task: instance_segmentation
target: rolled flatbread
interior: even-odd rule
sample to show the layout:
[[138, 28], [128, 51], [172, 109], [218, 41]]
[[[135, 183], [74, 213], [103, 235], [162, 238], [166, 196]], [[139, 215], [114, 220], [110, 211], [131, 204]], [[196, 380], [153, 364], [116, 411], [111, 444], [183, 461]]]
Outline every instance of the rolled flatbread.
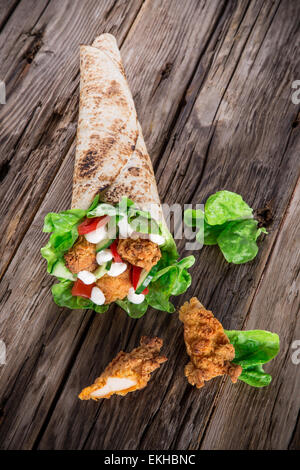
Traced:
[[106, 33], [96, 38], [92, 46], [80, 46], [80, 69], [81, 73], [79, 117], [77, 133], [77, 141], [73, 185], [72, 208], [88, 209], [95, 196], [99, 193], [101, 201], [113, 204], [118, 203], [122, 196], [126, 196], [134, 201], [142, 210], [150, 210], [155, 207], [160, 218], [161, 206], [152, 165], [144, 140], [141, 127], [138, 121], [134, 103], [126, 78], [119, 50], [114, 36]]
[[[43, 231], [52, 233], [48, 242], [41, 250], [43, 256], [47, 261], [47, 271], [60, 281], [52, 287], [53, 298], [57, 305], [71, 309], [92, 308], [97, 312], [104, 312], [112, 302], [117, 302], [132, 318], [139, 318], [146, 312], [149, 305], [160, 310], [171, 312], [176, 310], [169, 300], [170, 296], [184, 292], [190, 284], [191, 278], [187, 270], [194, 262], [193, 256], [179, 262], [175, 242], [164, 220], [154, 174], [125, 74], [115, 38], [109, 34], [104, 34], [96, 38], [92, 46], [81, 46], [80, 53], [80, 103], [73, 185], [72, 209], [83, 209], [56, 213], [51, 212], [46, 215]], [[90, 212], [87, 212], [97, 195], [101, 196]], [[124, 196], [133, 201], [134, 205], [125, 200], [123, 207], [120, 203]], [[107, 215], [110, 222], [118, 223], [118, 227], [109, 226]], [[166, 289], [171, 274], [172, 284]], [[115, 209], [108, 204], [117, 205]], [[141, 211], [150, 212], [150, 216]], [[119, 231], [112, 233], [113, 228]]]

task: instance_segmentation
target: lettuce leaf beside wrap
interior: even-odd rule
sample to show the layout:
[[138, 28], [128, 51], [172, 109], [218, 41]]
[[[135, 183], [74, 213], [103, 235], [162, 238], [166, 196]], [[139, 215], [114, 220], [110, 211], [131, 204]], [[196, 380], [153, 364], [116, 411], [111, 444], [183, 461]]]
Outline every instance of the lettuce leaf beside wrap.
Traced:
[[267, 233], [266, 228], [258, 228], [258, 222], [253, 218], [252, 209], [245, 203], [240, 195], [226, 190], [222, 190], [210, 196], [205, 203], [204, 212], [200, 210], [187, 209], [184, 214], [184, 218], [185, 224], [189, 227], [196, 227], [198, 230], [196, 237], [197, 241], [206, 245], [218, 245], [227, 262], [238, 264], [242, 264], [254, 259], [258, 252], [258, 247], [256, 242], [261, 233]]
[[235, 347], [235, 357], [233, 362], [240, 365], [243, 370], [239, 378], [239, 379], [252, 386], [257, 387], [263, 387], [269, 385], [272, 379], [271, 375], [267, 374], [263, 368], [263, 364], [267, 363], [273, 359], [278, 354], [280, 347], [279, 337], [276, 333], [272, 333], [268, 331], [260, 330], [237, 331], [235, 330], [226, 331], [225, 329], [225, 333], [228, 337], [230, 342]]

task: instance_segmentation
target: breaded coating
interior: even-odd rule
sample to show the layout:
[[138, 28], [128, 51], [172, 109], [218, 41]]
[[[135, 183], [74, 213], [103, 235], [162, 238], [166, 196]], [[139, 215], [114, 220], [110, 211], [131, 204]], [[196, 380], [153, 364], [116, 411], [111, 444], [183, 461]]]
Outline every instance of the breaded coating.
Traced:
[[167, 361], [167, 357], [159, 355], [163, 344], [162, 340], [156, 337], [152, 338], [142, 337], [140, 341], [140, 346], [134, 349], [129, 353], [119, 352], [115, 359], [109, 364], [99, 378], [97, 378], [94, 384], [82, 390], [79, 396], [80, 400], [90, 400], [88, 399], [98, 400], [102, 398], [110, 398], [114, 393], [123, 396], [130, 392], [144, 388], [147, 384], [151, 377], [151, 372], [160, 367], [163, 362]]
[[149, 271], [158, 262], [161, 257], [161, 252], [159, 246], [151, 241], [146, 239], [134, 239], [128, 238], [126, 239], [119, 239], [118, 244], [118, 252], [122, 259], [127, 261], [131, 264], [135, 266], [141, 267]]
[[64, 256], [65, 262], [67, 267], [72, 273], [76, 274], [84, 270], [88, 271], [93, 272], [98, 266], [96, 259], [96, 250], [95, 245], [87, 241], [84, 236], [79, 236], [79, 238], [73, 246]]
[[188, 354], [192, 360], [185, 366], [185, 374], [190, 384], [200, 388], [204, 386], [205, 382], [215, 377], [226, 374], [229, 375], [233, 383], [235, 383], [242, 371], [242, 367], [231, 362], [235, 356], [234, 346], [229, 341], [220, 322], [214, 316], [211, 311], [206, 310], [196, 297], [185, 303], [179, 310], [179, 318], [184, 324], [184, 338]]
[[105, 297], [105, 305], [115, 301], [119, 299], [124, 299], [128, 294], [130, 287], [132, 287], [131, 278], [131, 267], [132, 266], [128, 265], [127, 269], [117, 277], [113, 277], [106, 274], [102, 277], [96, 281], [97, 286], [101, 289]]

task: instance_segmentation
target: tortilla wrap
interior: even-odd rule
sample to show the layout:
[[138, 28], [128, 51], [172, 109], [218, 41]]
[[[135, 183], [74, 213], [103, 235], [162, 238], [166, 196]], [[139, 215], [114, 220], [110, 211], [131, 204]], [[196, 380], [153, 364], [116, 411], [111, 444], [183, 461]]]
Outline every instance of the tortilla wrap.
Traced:
[[154, 206], [158, 214], [156, 218], [161, 218], [161, 206], [152, 165], [144, 140], [141, 127], [138, 121], [134, 103], [126, 78], [119, 51], [115, 38], [109, 34], [103, 34], [96, 38], [92, 46], [80, 46], [80, 70], [81, 74], [79, 115], [73, 185], [72, 208], [88, 209], [95, 196], [100, 193], [101, 201], [114, 204], [119, 202], [122, 196], [126, 196], [131, 199], [143, 210], [151, 210]]

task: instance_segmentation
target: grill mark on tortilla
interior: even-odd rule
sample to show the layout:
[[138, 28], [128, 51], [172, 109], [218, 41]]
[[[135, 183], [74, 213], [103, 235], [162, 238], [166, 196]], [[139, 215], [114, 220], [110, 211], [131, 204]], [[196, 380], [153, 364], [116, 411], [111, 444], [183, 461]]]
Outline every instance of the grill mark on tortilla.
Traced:
[[97, 151], [95, 151], [89, 150], [85, 155], [81, 161], [79, 163], [79, 176], [86, 177], [90, 175], [95, 171], [96, 167], [96, 162], [95, 162], [97, 154]]
[[[81, 52], [86, 55], [87, 61], [83, 60], [82, 65], [85, 70], [84, 78], [80, 95], [80, 104], [85, 105], [86, 100], [90, 100], [90, 110], [89, 119], [91, 123], [90, 135], [78, 140], [81, 144], [79, 157], [76, 161], [77, 171], [75, 169], [72, 207], [75, 207], [77, 202], [83, 196], [82, 206], [87, 206], [96, 194], [103, 194], [103, 202], [119, 202], [120, 197], [125, 195], [137, 203], [142, 205], [158, 198], [151, 162], [146, 149], [140, 126], [137, 119], [136, 111], [130, 100], [130, 96], [125, 90], [123, 80], [127, 81], [122, 62], [117, 53], [118, 51], [113, 41], [104, 37], [104, 44], [99, 40], [99, 46], [89, 46]], [[104, 63], [107, 57], [111, 65], [105, 64], [108, 70], [115, 68], [115, 75], [105, 81], [101, 79], [101, 83], [92, 82], [94, 75], [92, 70], [101, 59], [90, 48], [102, 50]], [[106, 108], [110, 113], [110, 122], [100, 126], [99, 117], [101, 122], [105, 117]], [[109, 140], [103, 143], [104, 138], [116, 139], [116, 144]], [[80, 124], [85, 129], [84, 123], [80, 118]], [[78, 163], [81, 159], [81, 171]], [[116, 78], [119, 73], [120, 79]]]
[[[85, 178], [86, 177], [91, 176], [101, 167], [103, 167], [104, 161], [107, 155], [112, 149], [113, 145], [117, 143], [117, 139], [114, 137], [108, 137], [104, 139], [97, 134], [92, 134], [90, 137], [90, 146], [95, 148], [90, 148], [81, 160], [78, 165], [79, 171], [76, 176]], [[120, 119], [115, 119], [113, 123], [110, 127], [110, 129], [114, 135], [118, 135], [123, 131], [126, 126], [127, 122], [122, 123]], [[125, 166], [127, 159], [123, 159], [123, 164]], [[132, 146], [130, 143], [130, 150], [128, 147], [128, 155]], [[125, 155], [127, 154], [127, 150], [124, 148]], [[137, 141], [137, 137], [135, 134], [136, 139]]]
[[141, 169], [137, 167], [130, 167], [129, 169], [128, 167], [128, 172], [132, 174], [134, 176], [139, 176], [141, 172]]

